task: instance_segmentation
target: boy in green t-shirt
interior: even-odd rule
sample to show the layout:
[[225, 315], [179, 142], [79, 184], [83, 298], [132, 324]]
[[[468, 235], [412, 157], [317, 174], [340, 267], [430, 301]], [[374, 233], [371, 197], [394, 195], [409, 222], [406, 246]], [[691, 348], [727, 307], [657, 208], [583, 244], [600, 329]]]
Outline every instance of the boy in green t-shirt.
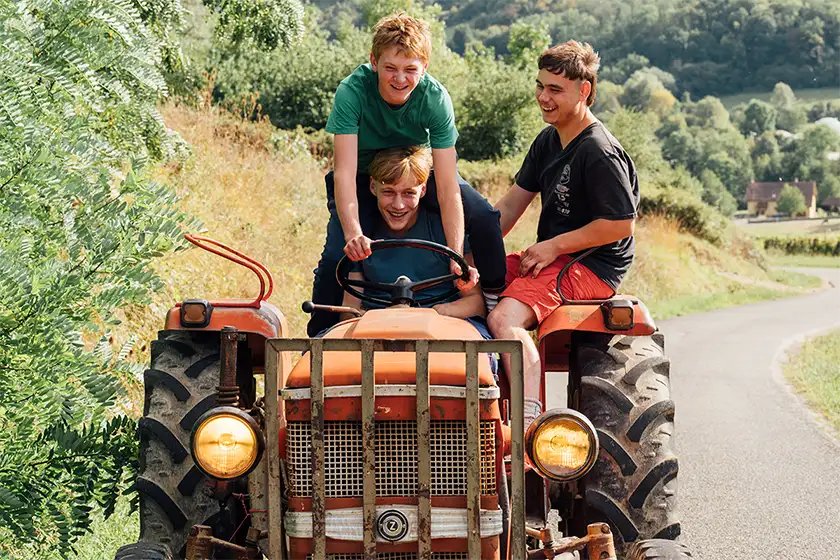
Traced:
[[[426, 72], [431, 52], [431, 38], [427, 24], [402, 12], [381, 19], [375, 28], [369, 63], [359, 67], [339, 84], [326, 130], [335, 135], [335, 168], [325, 178], [330, 215], [325, 246], [315, 274], [312, 300], [318, 304], [341, 305], [342, 291], [334, 276], [335, 267], [344, 254], [356, 262], [370, 255], [370, 239], [366, 234], [378, 216], [376, 201], [370, 192], [368, 166], [377, 152], [386, 148], [422, 145], [431, 146], [434, 169], [428, 181], [424, 207], [441, 213], [447, 246], [461, 253], [466, 231], [479, 273], [471, 272], [472, 281], [458, 286], [464, 290], [470, 289], [480, 279], [488, 309], [493, 307], [505, 285], [505, 255], [499, 220], [499, 213], [457, 174], [455, 144], [457, 137], [451, 100], [445, 88]], [[310, 337], [338, 321], [337, 313], [315, 312], [308, 323]]]

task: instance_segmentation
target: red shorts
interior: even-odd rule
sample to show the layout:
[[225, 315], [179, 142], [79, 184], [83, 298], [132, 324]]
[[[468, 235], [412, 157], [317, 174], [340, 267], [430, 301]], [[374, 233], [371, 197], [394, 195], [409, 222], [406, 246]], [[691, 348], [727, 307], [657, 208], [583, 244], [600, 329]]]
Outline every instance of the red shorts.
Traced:
[[[501, 296], [515, 299], [530, 307], [535, 313], [539, 324], [563, 303], [557, 291], [557, 278], [562, 269], [573, 258], [568, 255], [562, 255], [549, 265], [540, 271], [536, 279], [530, 273], [524, 277], [519, 277], [519, 268], [522, 252], [508, 254], [506, 264], [507, 268], [506, 279], [507, 287]], [[561, 281], [561, 289], [567, 299], [585, 300], [594, 299], [608, 299], [616, 293], [592, 271], [578, 262], [571, 266]]]

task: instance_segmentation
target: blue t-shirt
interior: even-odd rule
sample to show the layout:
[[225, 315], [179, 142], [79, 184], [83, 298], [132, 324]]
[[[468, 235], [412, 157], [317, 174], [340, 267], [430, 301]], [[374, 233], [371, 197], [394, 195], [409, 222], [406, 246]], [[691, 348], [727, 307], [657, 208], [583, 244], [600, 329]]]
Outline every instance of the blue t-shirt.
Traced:
[[[450, 274], [450, 259], [445, 255], [429, 250], [409, 247], [374, 250], [371, 256], [361, 262], [361, 270], [366, 280], [393, 284], [399, 276], [406, 276], [412, 281], [430, 279]], [[407, 239], [416, 239], [434, 242], [446, 246], [446, 238], [440, 214], [426, 210], [420, 205], [416, 222], [404, 236], [397, 237], [392, 234], [383, 220], [379, 220], [376, 228], [370, 238], [374, 240]], [[415, 297], [423, 299], [443, 294], [452, 289], [455, 283], [444, 283], [417, 293]], [[368, 291], [373, 296], [389, 300], [389, 295], [383, 292]], [[367, 309], [384, 307], [377, 304], [363, 302], [363, 306]], [[465, 239], [465, 254], [469, 252], [469, 247]], [[457, 294], [447, 301], [458, 299]]]

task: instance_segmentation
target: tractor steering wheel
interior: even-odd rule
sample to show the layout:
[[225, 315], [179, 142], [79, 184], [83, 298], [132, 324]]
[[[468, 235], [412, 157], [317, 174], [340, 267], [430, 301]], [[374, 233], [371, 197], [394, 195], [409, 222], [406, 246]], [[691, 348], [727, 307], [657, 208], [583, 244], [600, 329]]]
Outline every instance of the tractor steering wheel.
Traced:
[[[336, 269], [336, 280], [346, 292], [365, 302], [388, 306], [400, 304], [407, 304], [413, 307], [421, 307], [445, 301], [458, 293], [458, 288], [454, 286], [446, 293], [421, 299], [415, 299], [415, 293], [459, 279], [469, 281], [469, 266], [460, 254], [446, 246], [429, 241], [413, 239], [393, 239], [395, 240], [373, 241], [370, 246], [372, 252], [377, 250], [402, 247], [418, 248], [442, 254], [459, 265], [463, 273], [459, 276], [453, 273], [425, 280], [412, 281], [405, 276], [401, 276], [391, 283], [349, 279], [353, 262], [346, 255], [340, 260]], [[381, 291], [390, 294], [390, 300], [370, 295], [354, 288], [362, 288]]]

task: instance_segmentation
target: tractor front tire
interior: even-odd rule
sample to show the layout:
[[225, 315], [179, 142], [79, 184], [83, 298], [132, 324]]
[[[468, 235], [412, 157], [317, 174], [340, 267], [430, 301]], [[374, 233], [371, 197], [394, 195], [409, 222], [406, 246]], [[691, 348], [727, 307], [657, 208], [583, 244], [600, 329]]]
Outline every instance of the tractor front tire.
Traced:
[[624, 560], [690, 560], [694, 558], [688, 548], [684, 545], [671, 540], [655, 539], [653, 540], [637, 541], [630, 547]]
[[115, 560], [173, 560], [172, 554], [166, 545], [145, 543], [138, 543], [121, 547], [116, 553]]
[[220, 357], [220, 343], [219, 332], [162, 331], [151, 345], [151, 367], [144, 373], [145, 395], [144, 414], [140, 422], [140, 466], [137, 487], [140, 497], [140, 545], [151, 543], [167, 545], [177, 557], [181, 557], [191, 527], [196, 524], [214, 525], [212, 518], [220, 513], [219, 501], [207, 483], [209, 479], [195, 466], [190, 453], [190, 436], [194, 421], [216, 404], [216, 387], [219, 381]]
[[626, 553], [630, 544], [643, 539], [675, 540], [680, 533], [676, 504], [678, 461], [673, 448], [674, 418], [674, 404], [670, 396], [670, 361], [664, 356], [664, 337], [660, 334], [642, 337], [614, 336], [590, 333], [576, 333], [571, 359], [570, 403], [588, 417], [596, 428], [600, 443], [598, 459], [592, 470], [583, 478], [585, 522], [607, 521], [613, 529], [617, 551]]

